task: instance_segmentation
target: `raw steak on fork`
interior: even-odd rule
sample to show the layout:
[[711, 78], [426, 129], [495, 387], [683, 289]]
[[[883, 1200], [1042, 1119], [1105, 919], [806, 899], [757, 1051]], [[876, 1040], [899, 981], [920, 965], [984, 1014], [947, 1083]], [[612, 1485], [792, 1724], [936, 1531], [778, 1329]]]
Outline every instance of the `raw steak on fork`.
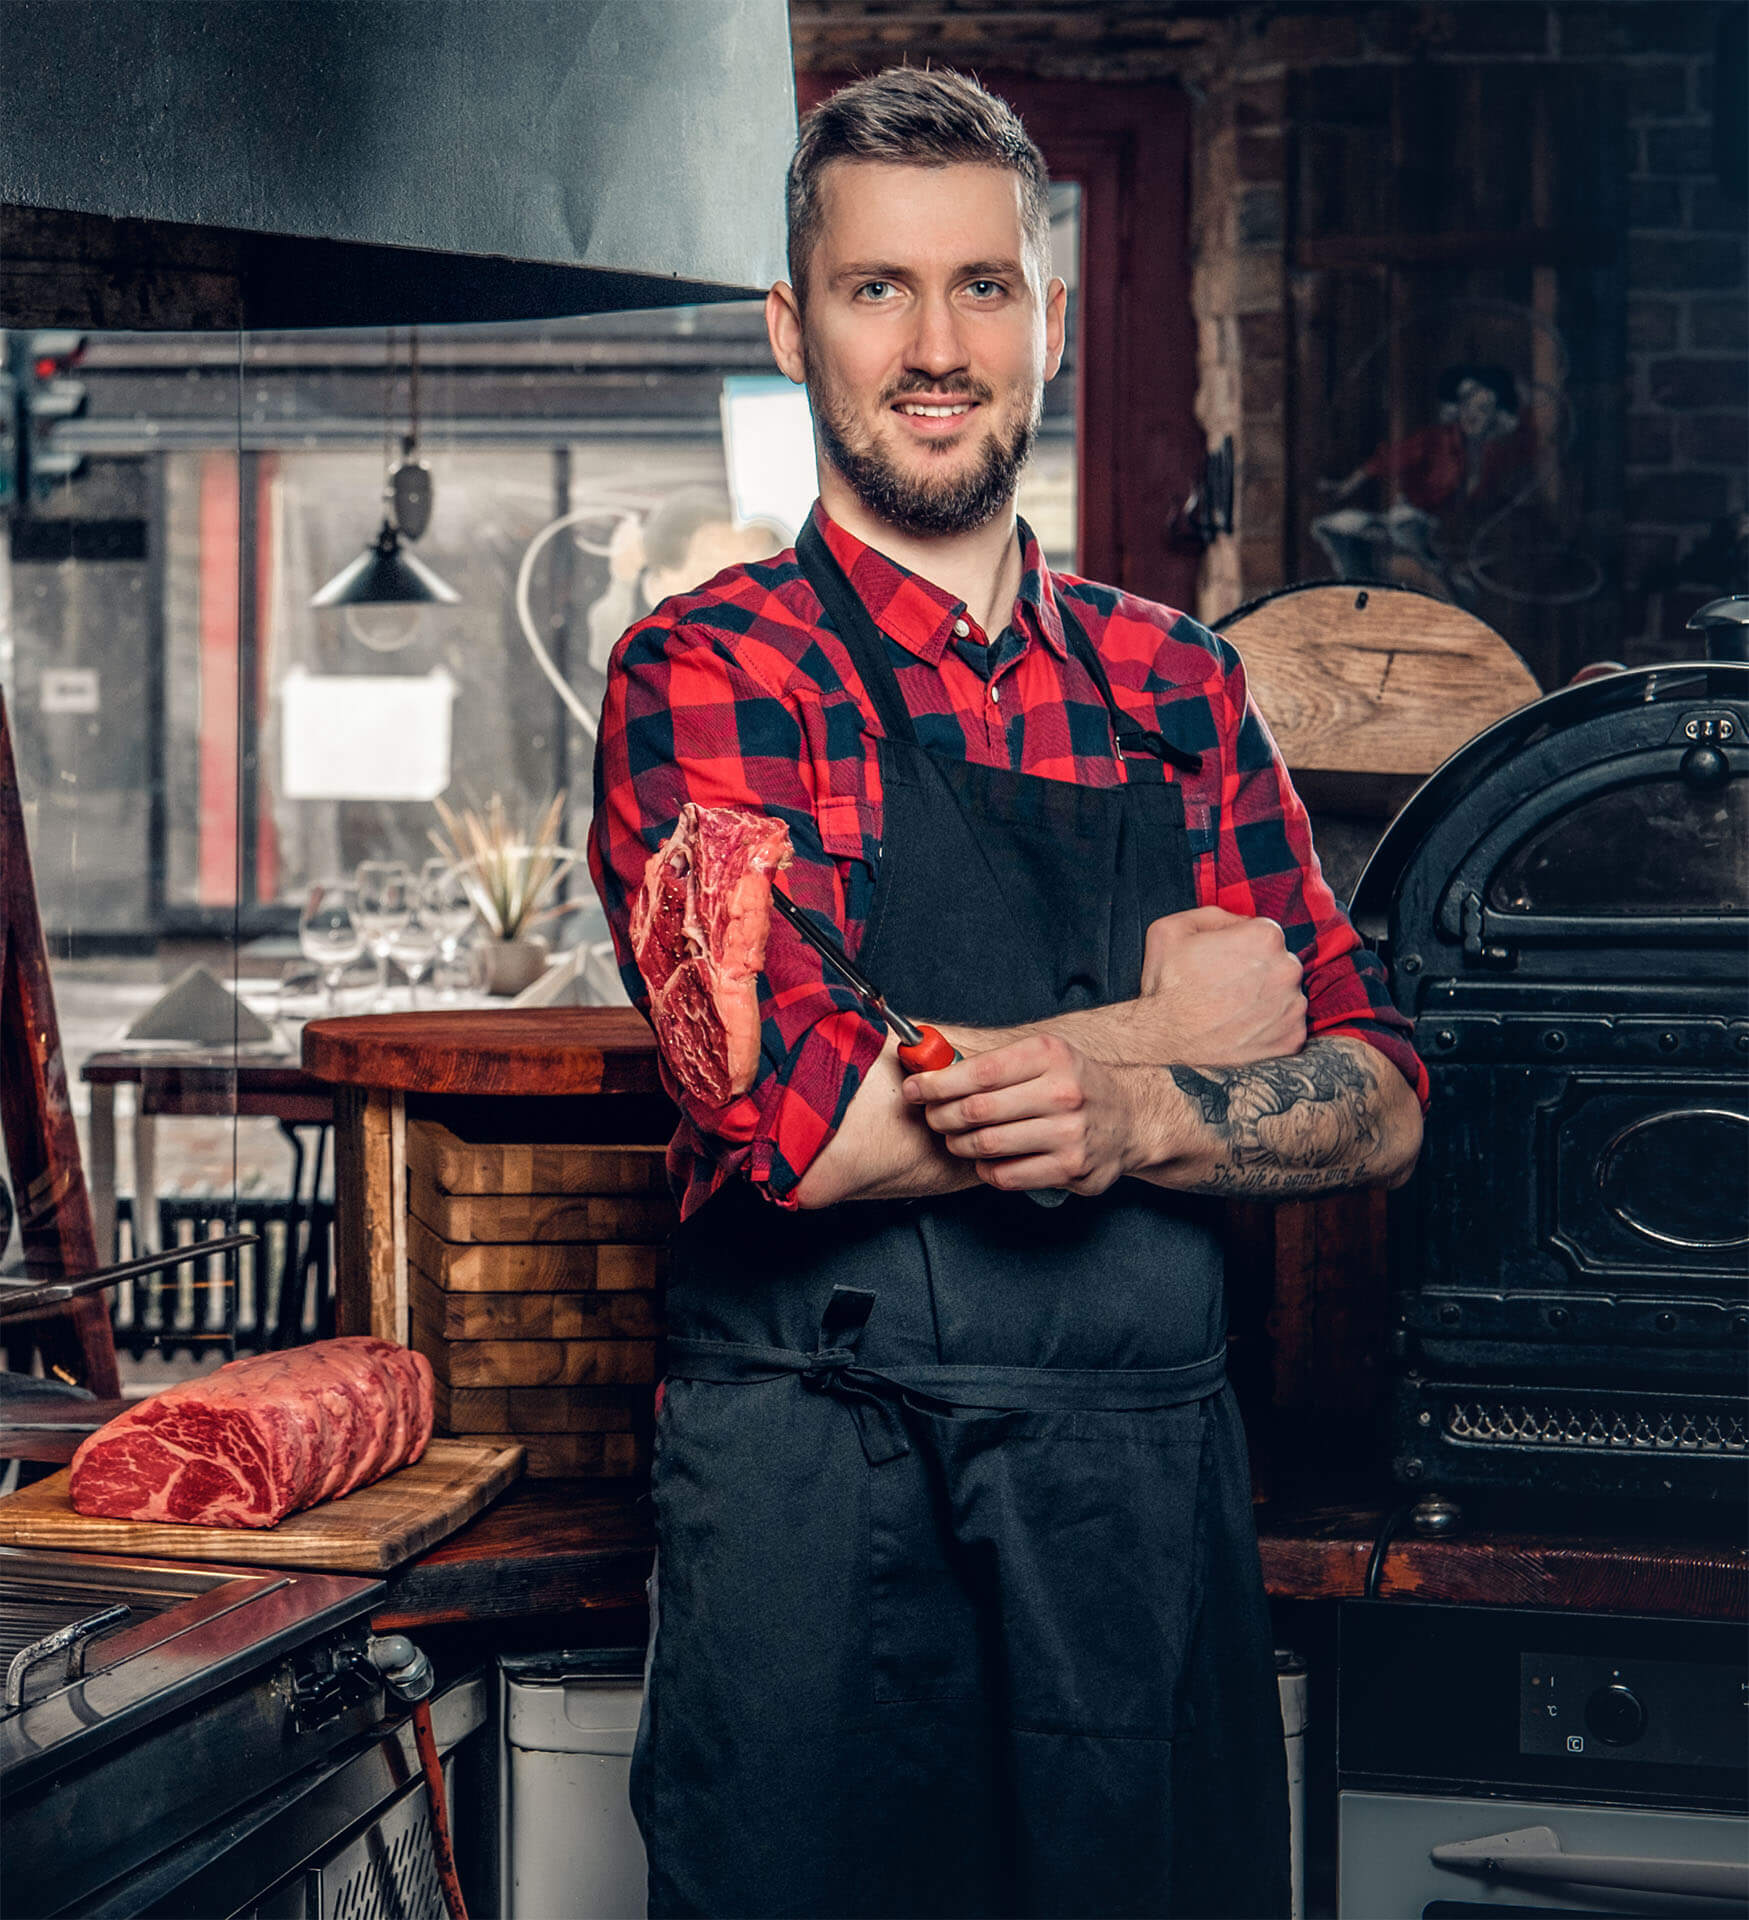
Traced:
[[674, 831], [649, 861], [629, 922], [634, 953], [650, 995], [652, 1022], [665, 1059], [688, 1093], [716, 1107], [751, 1088], [757, 1070], [760, 1033], [757, 977], [763, 965], [770, 920], [771, 874], [790, 865], [793, 855], [786, 826], [767, 817], [731, 808], [704, 808], [685, 803]]

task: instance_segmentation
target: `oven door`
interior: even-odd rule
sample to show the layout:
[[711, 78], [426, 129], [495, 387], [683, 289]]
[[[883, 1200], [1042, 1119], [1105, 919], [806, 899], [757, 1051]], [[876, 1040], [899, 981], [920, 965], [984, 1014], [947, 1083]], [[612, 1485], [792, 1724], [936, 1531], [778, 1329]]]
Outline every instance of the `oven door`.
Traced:
[[1743, 1915], [1749, 1902], [1749, 1820], [1741, 1816], [1502, 1799], [1346, 1791], [1339, 1795], [1339, 1920], [1443, 1920], [1447, 1916], [1503, 1916], [1555, 1913], [1621, 1920], [1624, 1916]]

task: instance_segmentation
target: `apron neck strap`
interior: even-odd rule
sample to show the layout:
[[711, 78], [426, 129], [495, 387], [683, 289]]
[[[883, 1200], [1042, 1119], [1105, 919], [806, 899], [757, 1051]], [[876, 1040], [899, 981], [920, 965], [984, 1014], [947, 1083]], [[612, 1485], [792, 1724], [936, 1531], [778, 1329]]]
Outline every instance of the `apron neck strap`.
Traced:
[[1089, 636], [1061, 593], [1057, 593], [1057, 606], [1069, 648], [1089, 671], [1111, 718], [1115, 745], [1121, 757], [1143, 757], [1171, 765], [1186, 773], [1201, 772], [1202, 755], [1176, 747], [1157, 731], [1141, 728], [1116, 703], [1107, 672]]
[[[888, 737], [917, 744], [915, 728], [888, 660], [885, 639], [843, 570], [810, 519], [796, 539], [797, 560], [855, 664]], [[1191, 773], [1201, 772], [1202, 755], [1177, 748], [1156, 731], [1141, 728], [1117, 705], [1106, 670], [1082, 624], [1059, 593], [1057, 603], [1068, 646], [1091, 676], [1111, 720], [1115, 745], [1120, 756], [1149, 758]]]
[[811, 520], [803, 528], [796, 541], [797, 559], [838, 635], [849, 652], [889, 739], [917, 744], [916, 731], [887, 657], [885, 638]]

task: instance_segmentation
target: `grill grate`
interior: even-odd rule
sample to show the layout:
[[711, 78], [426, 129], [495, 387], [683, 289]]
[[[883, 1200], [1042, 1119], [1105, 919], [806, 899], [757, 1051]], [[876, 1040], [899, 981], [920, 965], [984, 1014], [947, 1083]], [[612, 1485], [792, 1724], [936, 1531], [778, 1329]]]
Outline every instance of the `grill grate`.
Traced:
[[[76, 1596], [56, 1595], [25, 1597], [15, 1594], [0, 1596], [0, 1668], [4, 1667], [16, 1654], [43, 1637], [91, 1615], [110, 1603], [114, 1596], [83, 1593]], [[176, 1601], [128, 1593], [125, 1600], [132, 1610], [128, 1618], [107, 1631], [117, 1632], [137, 1625], [142, 1618], [165, 1610]], [[94, 1648], [107, 1635], [100, 1635], [90, 1643]]]
[[1614, 1405], [1602, 1400], [1491, 1400], [1454, 1401], [1446, 1410], [1445, 1431], [1454, 1440], [1477, 1444], [1749, 1458], [1749, 1422], [1741, 1415], [1669, 1405]]

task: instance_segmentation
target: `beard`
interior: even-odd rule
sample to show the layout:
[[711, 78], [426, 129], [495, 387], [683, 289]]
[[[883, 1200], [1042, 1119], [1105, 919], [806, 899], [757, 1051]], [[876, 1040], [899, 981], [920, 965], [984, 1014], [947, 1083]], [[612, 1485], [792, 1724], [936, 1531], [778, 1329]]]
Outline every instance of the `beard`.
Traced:
[[[974, 468], [936, 478], [902, 469], [871, 437], [861, 432], [850, 404], [823, 382], [810, 392], [821, 450], [870, 513], [909, 537], [965, 534], [988, 524], [1012, 502], [1020, 475], [1032, 451], [1042, 415], [1042, 384], [1007, 433], [991, 433]], [[911, 381], [882, 397], [883, 410], [908, 392], [929, 392], [929, 383]], [[989, 388], [959, 386], [984, 405], [994, 397]]]

